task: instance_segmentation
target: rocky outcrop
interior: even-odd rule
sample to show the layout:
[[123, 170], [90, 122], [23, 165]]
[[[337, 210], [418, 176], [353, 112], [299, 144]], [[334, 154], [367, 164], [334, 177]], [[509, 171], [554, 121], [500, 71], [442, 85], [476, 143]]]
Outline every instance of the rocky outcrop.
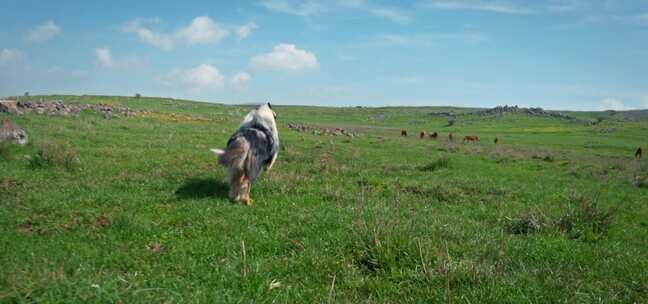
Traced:
[[557, 112], [547, 111], [539, 107], [524, 108], [516, 106], [511, 106], [506, 105], [502, 106], [497, 106], [491, 109], [482, 110], [477, 114], [484, 116], [489, 116], [493, 115], [497, 116], [502, 115], [506, 113], [520, 113], [529, 115], [534, 116], [542, 116], [558, 118], [571, 120], [576, 118]]
[[17, 126], [13, 123], [8, 121], [2, 121], [0, 125], [0, 142], [9, 141], [20, 145], [24, 145], [28, 143], [28, 138], [26, 130]]
[[16, 101], [10, 100], [0, 100], [0, 112], [15, 114], [18, 112], [17, 103]]
[[104, 104], [67, 104], [60, 100], [50, 101], [4, 101], [0, 101], [0, 112], [6, 112], [19, 115], [27, 113], [32, 113], [42, 115], [77, 116], [82, 110], [91, 110], [100, 113], [104, 118], [108, 119], [117, 115], [121, 115], [127, 117], [136, 116], [138, 112], [127, 107], [120, 107]]

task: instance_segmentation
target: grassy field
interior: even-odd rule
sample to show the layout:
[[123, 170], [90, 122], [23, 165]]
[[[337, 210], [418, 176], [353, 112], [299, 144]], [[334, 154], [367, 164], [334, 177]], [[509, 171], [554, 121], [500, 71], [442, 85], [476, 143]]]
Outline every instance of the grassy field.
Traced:
[[[102, 103], [125, 106], [146, 112], [136, 117], [104, 119], [100, 114], [85, 110], [77, 117], [33, 115], [14, 116], [0, 112], [0, 119], [9, 119], [28, 130], [31, 143], [26, 146], [4, 146], [0, 154], [0, 303], [41, 302], [74, 303], [102, 302], [143, 303], [225, 302], [332, 303], [646, 303], [648, 298], [648, 160], [636, 161], [632, 155], [638, 146], [648, 147], [648, 119], [638, 113], [568, 112], [574, 119], [512, 113], [496, 116], [480, 116], [472, 109], [444, 108], [364, 108], [276, 107], [282, 149], [272, 173], [264, 173], [252, 189], [253, 207], [228, 203], [224, 170], [218, 166], [209, 147], [222, 147], [249, 108], [169, 99], [86, 96], [45, 96], [31, 99], [62, 100], [68, 103]], [[287, 128], [289, 123], [323, 127], [340, 127], [360, 133], [356, 137], [315, 135]], [[447, 142], [449, 131], [458, 136], [479, 135], [481, 143]], [[419, 131], [440, 132], [439, 141], [418, 139]], [[450, 127], [447, 116], [434, 113], [451, 111], [456, 119]], [[400, 129], [408, 129], [410, 137], [400, 137]]]

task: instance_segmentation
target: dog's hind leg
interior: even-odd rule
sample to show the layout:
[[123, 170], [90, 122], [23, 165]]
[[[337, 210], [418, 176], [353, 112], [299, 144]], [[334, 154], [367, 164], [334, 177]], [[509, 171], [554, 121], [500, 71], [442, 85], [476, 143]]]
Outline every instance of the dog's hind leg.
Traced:
[[235, 202], [240, 200], [241, 188], [242, 185], [241, 182], [243, 176], [241, 171], [235, 171], [230, 173], [230, 179], [229, 186], [230, 184], [229, 195], [229, 199], [234, 202]]
[[253, 202], [253, 201], [250, 196], [251, 185], [251, 181], [248, 177], [244, 175], [241, 179], [240, 200], [244, 205], [250, 206]]

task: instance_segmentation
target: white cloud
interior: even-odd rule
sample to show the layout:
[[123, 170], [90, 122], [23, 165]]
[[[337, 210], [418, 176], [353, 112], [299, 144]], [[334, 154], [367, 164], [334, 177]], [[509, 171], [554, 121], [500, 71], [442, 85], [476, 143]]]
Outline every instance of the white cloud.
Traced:
[[365, 8], [369, 6], [369, 4], [367, 0], [339, 0], [335, 3], [343, 7], [352, 8]]
[[236, 29], [236, 33], [239, 41], [240, 40], [247, 38], [252, 32], [254, 30], [259, 27], [254, 22], [250, 22], [246, 24], [241, 26], [240, 26]]
[[259, 2], [258, 5], [272, 11], [305, 17], [317, 15], [327, 12], [329, 9], [323, 3], [312, 1], [292, 3], [288, 1], [284, 0], [268, 0]]
[[180, 84], [186, 86], [193, 91], [199, 91], [213, 89], [223, 89], [225, 82], [224, 77], [216, 67], [210, 64], [201, 64], [193, 68], [187, 69], [175, 69], [160, 78], [160, 80], [163, 84], [171, 86]]
[[461, 32], [437, 32], [423, 33], [411, 35], [393, 34], [385, 34], [378, 37], [378, 43], [397, 46], [428, 46], [433, 45], [435, 41], [445, 40], [446, 41], [458, 41], [468, 43], [480, 43], [489, 41], [489, 37], [480, 32], [468, 31], [463, 31]]
[[51, 39], [55, 36], [61, 32], [61, 27], [51, 20], [50, 20], [45, 23], [39, 26], [35, 29], [29, 32], [26, 37], [26, 40], [32, 42], [42, 42]]
[[620, 111], [628, 110], [633, 109], [624, 105], [623, 101], [620, 100], [615, 98], [606, 98], [600, 101], [600, 110], [611, 110]]
[[288, 44], [282, 43], [274, 47], [272, 52], [264, 54], [255, 55], [251, 60], [251, 65], [257, 67], [278, 70], [291, 70], [295, 71], [298, 70], [317, 69], [319, 65], [318, 59], [314, 53], [305, 50], [299, 49], [293, 44]]
[[391, 8], [383, 7], [378, 8], [373, 8], [368, 11], [375, 16], [385, 18], [390, 20], [396, 23], [402, 24], [406, 24], [411, 22], [410, 16], [403, 12], [403, 11]]
[[5, 49], [7, 48], [0, 50], [0, 66], [15, 63], [20, 61], [24, 58], [24, 54], [20, 50], [14, 49]]
[[146, 27], [141, 24], [145, 22], [145, 20], [138, 18], [122, 27], [122, 32], [130, 32], [134, 33], [144, 42], [164, 50], [169, 50], [173, 48], [175, 43], [171, 34], [167, 34], [155, 32]]
[[152, 22], [138, 18], [122, 27], [122, 31], [134, 33], [144, 42], [164, 50], [170, 50], [174, 48], [176, 43], [183, 42], [189, 46], [196, 44], [213, 44], [219, 42], [224, 39], [229, 35], [228, 31], [222, 28], [207, 16], [198, 16], [193, 19], [190, 25], [180, 28], [172, 33], [155, 32], [144, 25]]
[[389, 44], [400, 45], [411, 44], [417, 42], [418, 39], [415, 38], [410, 36], [395, 34], [384, 34], [386, 35], [381, 35], [381, 40]]
[[306, 1], [284, 0], [265, 0], [258, 3], [258, 5], [271, 11], [303, 17], [312, 17], [327, 14], [340, 14], [345, 13], [356, 15], [360, 12], [368, 14], [375, 17], [384, 18], [396, 23], [406, 24], [411, 22], [411, 17], [405, 11], [394, 8], [371, 5], [368, 0], [353, 0], [321, 1]]
[[207, 16], [200, 16], [193, 19], [190, 25], [177, 31], [176, 35], [176, 39], [184, 41], [189, 45], [198, 44], [211, 44], [219, 42], [228, 36], [229, 32], [223, 29], [213, 22], [213, 20]]
[[251, 77], [249, 73], [245, 72], [239, 72], [232, 77], [231, 83], [234, 88], [239, 89], [246, 89], [251, 79]]
[[547, 9], [552, 12], [563, 13], [581, 11], [589, 7], [591, 3], [590, 1], [582, 0], [553, 0], [547, 7]]
[[438, 9], [457, 10], [473, 10], [482, 11], [505, 14], [531, 14], [535, 12], [531, 9], [526, 7], [517, 6], [512, 3], [501, 1], [471, 0], [434, 0], [426, 2], [426, 6]]
[[219, 89], [224, 87], [224, 77], [217, 68], [212, 65], [208, 64], [202, 64], [198, 66], [187, 71], [187, 81], [195, 87], [200, 88], [219, 88]]
[[108, 67], [113, 66], [114, 63], [113, 58], [110, 49], [106, 48], [96, 48], [95, 51], [95, 55], [98, 61], [101, 66]]

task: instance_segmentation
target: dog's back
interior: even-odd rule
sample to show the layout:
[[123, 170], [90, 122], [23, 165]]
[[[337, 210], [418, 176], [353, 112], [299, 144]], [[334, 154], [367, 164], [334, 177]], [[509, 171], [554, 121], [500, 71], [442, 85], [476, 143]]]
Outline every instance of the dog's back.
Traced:
[[277, 153], [275, 143], [274, 145], [272, 134], [263, 130], [253, 127], [243, 127], [230, 137], [226, 150], [219, 158], [219, 164], [231, 170], [236, 170], [241, 171], [253, 182], [259, 174], [263, 166], [268, 164], [272, 160], [273, 155]]

